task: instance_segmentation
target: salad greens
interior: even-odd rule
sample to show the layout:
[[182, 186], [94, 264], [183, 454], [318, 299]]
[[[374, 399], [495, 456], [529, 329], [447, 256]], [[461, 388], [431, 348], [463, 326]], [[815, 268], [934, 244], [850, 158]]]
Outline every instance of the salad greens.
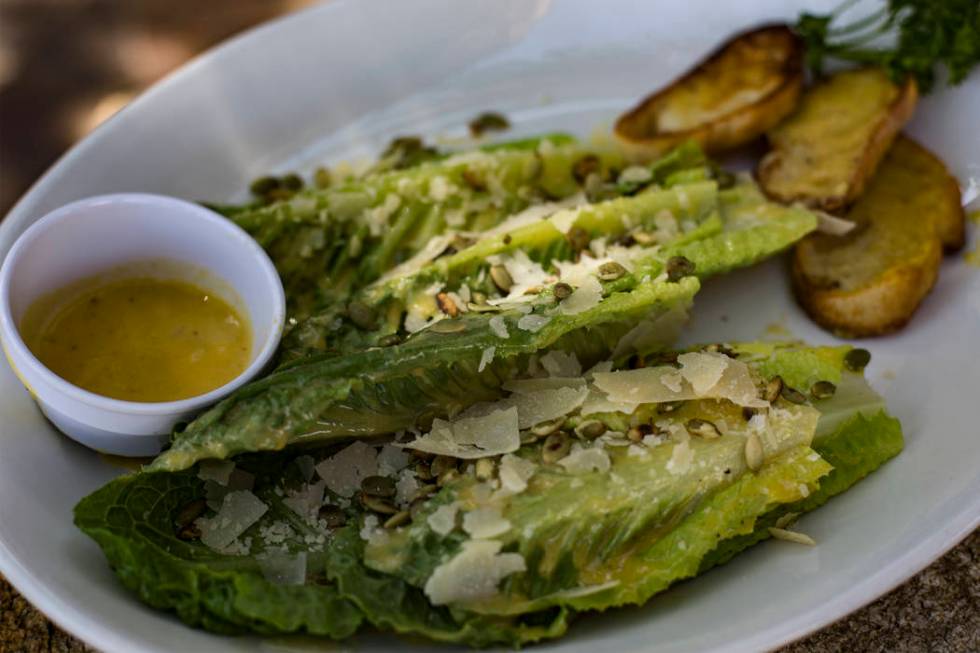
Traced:
[[[189, 623], [220, 632], [312, 633], [341, 639], [366, 626], [476, 646], [524, 644], [561, 635], [577, 613], [643, 601], [677, 581], [697, 574], [770, 535], [768, 528], [818, 506], [897, 454], [902, 445], [901, 429], [860, 376], [843, 365], [848, 349], [755, 343], [659, 355], [664, 365], [635, 369], [619, 366], [626, 374], [680, 371], [684, 383], [703, 389], [696, 398], [674, 403], [635, 404], [633, 415], [589, 412], [589, 401], [572, 410], [561, 430], [534, 440], [532, 431], [515, 452], [494, 456], [489, 475], [478, 460], [458, 465], [441, 482], [422, 480], [440, 458], [421, 458], [381, 442], [240, 456], [222, 488], [210, 462], [175, 473], [145, 473], [123, 476], [79, 503], [75, 523], [99, 543], [122, 581], [154, 607], [172, 610]], [[779, 398], [747, 419], [737, 401], [713, 398], [722, 393], [748, 404], [758, 399], [733, 392], [722, 379], [747, 372], [756, 388], [776, 377], [810, 381], [799, 372], [817, 360], [816, 374], [838, 379], [835, 396], [801, 405]], [[219, 511], [191, 512], [204, 531], [226, 511], [236, 474], [255, 476], [250, 491], [267, 509], [221, 552], [186, 534], [188, 507], [207, 502]], [[373, 512], [348, 484], [373, 472], [398, 479], [393, 504], [411, 506], [403, 525], [381, 527], [390, 516]], [[595, 371], [580, 377], [523, 375], [513, 394], [582, 383], [593, 393], [621, 373]], [[754, 434], [763, 436], [763, 461], [753, 472], [745, 445]], [[566, 433], [574, 443], [557, 462], [546, 456], [556, 434]], [[714, 387], [704, 387], [703, 364], [719, 360], [727, 367]], [[710, 420], [720, 431], [714, 438], [689, 432], [694, 419]], [[320, 504], [326, 502], [344, 515], [329, 528]], [[585, 422], [604, 424], [606, 432], [591, 440]], [[332, 460], [354, 474], [345, 479]]]
[[669, 352], [702, 281], [779, 253], [818, 226], [811, 212], [770, 202], [751, 181], [722, 173], [691, 143], [647, 165], [629, 165], [617, 152], [595, 151], [559, 134], [452, 154], [436, 152], [415, 139], [400, 139], [365, 173], [307, 190], [288, 178], [257, 183], [258, 202], [219, 209], [265, 246], [284, 281], [291, 319], [275, 368], [176, 430], [169, 448], [141, 472], [116, 479], [77, 504], [74, 523], [100, 545], [121, 582], [152, 607], [173, 612], [186, 623], [220, 633], [309, 634], [342, 640], [368, 627], [474, 646], [527, 644], [563, 635], [578, 613], [643, 602], [674, 583], [721, 563], [857, 482], [901, 450], [901, 429], [860, 373], [868, 358], [863, 350], [784, 343], [717, 344]]

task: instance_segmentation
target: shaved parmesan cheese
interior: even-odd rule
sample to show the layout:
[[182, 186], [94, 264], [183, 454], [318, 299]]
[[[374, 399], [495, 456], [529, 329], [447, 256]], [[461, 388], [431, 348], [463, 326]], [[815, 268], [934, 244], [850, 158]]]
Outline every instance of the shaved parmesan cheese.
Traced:
[[377, 236], [381, 235], [388, 224], [390, 218], [401, 205], [401, 196], [395, 193], [389, 193], [382, 204], [366, 211], [365, 215], [369, 230], [372, 236]]
[[590, 387], [589, 395], [587, 397], [581, 408], [581, 415], [585, 416], [600, 413], [617, 412], [627, 414], [633, 414], [640, 404], [632, 402], [621, 402], [613, 401], [602, 391], [594, 387]]
[[518, 328], [532, 333], [536, 333], [550, 322], [551, 318], [546, 316], [531, 314], [522, 316], [517, 323]]
[[431, 431], [419, 438], [402, 446], [439, 455], [444, 455], [466, 459], [473, 459], [516, 451], [520, 445], [520, 438], [518, 425], [518, 409], [512, 406], [498, 406], [494, 404], [476, 404], [451, 422], [440, 419], [434, 420]]
[[579, 216], [579, 210], [568, 209], [564, 209], [556, 212], [550, 216], [549, 221], [560, 233], [567, 234]]
[[552, 350], [543, 355], [540, 359], [540, 363], [551, 377], [580, 377], [582, 373], [582, 367], [577, 358], [574, 352], [565, 352], [558, 350]]
[[530, 259], [525, 251], [521, 249], [517, 249], [504, 254], [488, 256], [487, 261], [492, 264], [504, 265], [513, 282], [508, 294], [508, 298], [515, 298], [521, 296], [525, 296], [525, 292], [529, 289], [546, 285], [550, 279], [550, 275], [544, 271], [540, 264]]
[[559, 312], [568, 315], [573, 315], [578, 314], [595, 307], [602, 301], [602, 286], [597, 277], [593, 276], [589, 276], [584, 279], [579, 287], [574, 290], [559, 306]]
[[305, 550], [294, 554], [278, 551], [267, 551], [255, 556], [261, 571], [266, 580], [277, 585], [301, 585], [305, 583], [306, 578], [307, 556]]
[[414, 500], [420, 486], [419, 482], [414, 471], [410, 469], [403, 469], [400, 473], [396, 482], [396, 490], [395, 501], [398, 506], [406, 506]]
[[680, 373], [672, 371], [664, 374], [660, 377], [661, 383], [671, 391], [675, 393], [681, 392], [684, 380]]
[[199, 463], [198, 478], [207, 481], [213, 481], [223, 486], [227, 486], [231, 474], [235, 467], [234, 461], [220, 460], [206, 460]]
[[443, 176], [439, 175], [432, 178], [429, 183], [429, 197], [436, 202], [441, 202], [445, 200], [457, 190], [456, 186]]
[[478, 372], [481, 372], [493, 361], [497, 347], [491, 346], [485, 348], [482, 352], [478, 367]]
[[513, 494], [517, 494], [524, 491], [527, 487], [528, 482], [535, 472], [537, 466], [532, 462], [511, 454], [504, 455], [500, 462], [498, 474], [501, 486], [501, 489]]
[[673, 475], [679, 475], [687, 472], [694, 458], [694, 451], [691, 449], [689, 439], [674, 443], [670, 458], [666, 466], [667, 471]]
[[428, 516], [427, 523], [433, 531], [440, 535], [444, 536], [454, 530], [456, 522], [456, 516], [459, 510], [459, 505], [456, 501], [438, 507], [433, 513]]
[[[583, 404], [589, 393], [588, 387], [579, 379], [574, 379], [577, 383], [530, 391], [524, 390], [520, 392], [515, 391], [513, 395], [500, 403], [516, 407], [518, 418], [518, 428], [523, 429], [567, 415], [577, 409]], [[532, 379], [520, 382], [521, 386], [537, 382], [559, 381], [559, 379]], [[515, 387], [515, 383], [511, 382], [510, 387]]]
[[611, 360], [602, 361], [597, 363], [585, 373], [586, 378], [591, 379], [595, 373], [601, 373], [608, 372], [612, 371], [613, 366], [613, 362]]
[[463, 515], [463, 530], [475, 539], [488, 539], [503, 534], [510, 530], [511, 526], [510, 522], [502, 516], [498, 507], [485, 507], [473, 510]]
[[325, 482], [321, 480], [319, 483], [305, 485], [301, 488], [290, 493], [287, 497], [283, 499], [283, 503], [297, 514], [305, 519], [314, 517], [323, 503], [323, 495], [325, 486]]
[[391, 444], [386, 444], [381, 447], [377, 457], [377, 464], [378, 474], [384, 476], [391, 476], [408, 466], [411, 461], [411, 456], [402, 449]]
[[[726, 399], [740, 406], [755, 407], [766, 407], [769, 403], [757, 397], [757, 391], [748, 367], [742, 362], [728, 359], [720, 377], [710, 365], [688, 368], [687, 376], [683, 367], [680, 373], [680, 388], [677, 387], [677, 370], [669, 366], [654, 367], [594, 374], [594, 383], [597, 388], [606, 393], [612, 401], [638, 404], [643, 403], [660, 403], [703, 398]], [[704, 391], [698, 392], [691, 382], [692, 377]], [[712, 380], [711, 386], [704, 386]]]
[[613, 358], [619, 358], [637, 351], [647, 352], [666, 347], [675, 341], [679, 337], [682, 327], [688, 322], [688, 312], [691, 304], [689, 300], [683, 304], [673, 307], [664, 313], [642, 320], [619, 340], [613, 353]]
[[483, 232], [479, 232], [473, 235], [484, 238], [508, 233], [529, 225], [538, 223], [543, 219], [554, 214], [562, 209], [575, 207], [588, 203], [583, 194], [579, 193], [557, 202], [550, 202], [532, 205], [522, 211], [511, 216], [497, 226]]
[[316, 471], [331, 491], [343, 497], [349, 498], [359, 489], [361, 481], [367, 476], [376, 475], [378, 471], [377, 453], [374, 447], [360, 441], [356, 441], [333, 456], [325, 460], [316, 466]]
[[663, 209], [654, 216], [654, 224], [656, 225], [658, 240], [662, 242], [672, 239], [676, 236], [679, 230], [678, 221], [672, 212], [668, 209]]
[[678, 356], [677, 360], [681, 367], [681, 374], [691, 385], [696, 394], [702, 395], [715, 386], [720, 380], [731, 359], [723, 354], [704, 352], [689, 352]]
[[463, 543], [462, 549], [452, 558], [435, 569], [423, 588], [433, 605], [444, 605], [452, 603], [466, 603], [490, 597], [496, 594], [499, 582], [505, 577], [526, 570], [526, 563], [519, 553], [499, 553], [503, 543], [493, 540], [470, 540]]
[[578, 474], [586, 473], [594, 471], [605, 472], [610, 469], [611, 463], [608, 453], [602, 448], [594, 447], [586, 449], [576, 443], [568, 455], [558, 461], [558, 464], [565, 468], [569, 473]]
[[210, 548], [218, 550], [228, 546], [246, 530], [260, 519], [269, 507], [250, 491], [246, 490], [237, 490], [230, 492], [225, 496], [220, 509], [213, 518], [200, 518], [195, 523], [201, 531], [201, 541]]
[[506, 381], [502, 387], [505, 391], [521, 394], [532, 394], [547, 390], [552, 390], [566, 388], [584, 388], [587, 384], [586, 380], [577, 376], [575, 377], [553, 377], [522, 379], [514, 379]]
[[494, 334], [503, 339], [509, 338], [509, 334], [507, 328], [505, 320], [502, 316], [498, 315], [493, 317], [489, 320], [489, 325]]
[[647, 167], [634, 165], [626, 168], [621, 172], [618, 178], [618, 183], [643, 183], [649, 181], [653, 178], [653, 172]]

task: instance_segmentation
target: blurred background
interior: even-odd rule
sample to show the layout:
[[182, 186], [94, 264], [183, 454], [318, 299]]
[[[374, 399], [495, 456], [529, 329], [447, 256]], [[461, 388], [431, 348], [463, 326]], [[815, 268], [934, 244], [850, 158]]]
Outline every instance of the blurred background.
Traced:
[[1, 218], [37, 178], [73, 144], [149, 86], [196, 55], [232, 35], [274, 17], [312, 4], [314, 0], [0, 0], [0, 214]]

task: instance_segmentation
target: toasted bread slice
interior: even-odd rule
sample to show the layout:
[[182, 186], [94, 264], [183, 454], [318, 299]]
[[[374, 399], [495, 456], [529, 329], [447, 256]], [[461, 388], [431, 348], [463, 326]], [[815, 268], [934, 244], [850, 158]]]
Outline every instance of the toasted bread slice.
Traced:
[[632, 158], [644, 159], [658, 156], [687, 140], [696, 140], [707, 152], [714, 153], [738, 146], [759, 137], [793, 111], [800, 97], [803, 84], [803, 47], [799, 38], [786, 25], [768, 25], [735, 36], [681, 77], [648, 97], [619, 118], [614, 132]]
[[867, 68], [837, 73], [805, 93], [797, 111], [767, 134], [772, 150], [761, 160], [757, 172], [760, 185], [771, 198], [785, 202], [801, 201], [808, 206], [830, 212], [842, 211], [860, 196], [902, 126], [910, 119], [917, 101], [917, 87], [911, 78], [901, 86], [895, 85], [881, 69]]
[[846, 215], [858, 226], [844, 237], [819, 234], [808, 236], [795, 247], [792, 273], [795, 291], [800, 302], [815, 321], [835, 332], [848, 337], [879, 335], [899, 329], [907, 322], [936, 281], [944, 243], [957, 244], [965, 219], [960, 203], [959, 188], [940, 161], [924, 148], [907, 137], [899, 136], [862, 196]]

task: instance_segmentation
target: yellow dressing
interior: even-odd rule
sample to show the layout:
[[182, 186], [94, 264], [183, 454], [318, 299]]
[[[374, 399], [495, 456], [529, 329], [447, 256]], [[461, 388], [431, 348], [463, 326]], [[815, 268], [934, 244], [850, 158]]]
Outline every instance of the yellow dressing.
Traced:
[[250, 359], [252, 337], [250, 325], [231, 304], [215, 294], [185, 281], [144, 277], [108, 279], [98, 277], [83, 281], [40, 298], [28, 308], [21, 323], [21, 332], [32, 353], [53, 372], [73, 384], [100, 395], [129, 401], [154, 402], [178, 400], [206, 393], [230, 381], [244, 370]]

